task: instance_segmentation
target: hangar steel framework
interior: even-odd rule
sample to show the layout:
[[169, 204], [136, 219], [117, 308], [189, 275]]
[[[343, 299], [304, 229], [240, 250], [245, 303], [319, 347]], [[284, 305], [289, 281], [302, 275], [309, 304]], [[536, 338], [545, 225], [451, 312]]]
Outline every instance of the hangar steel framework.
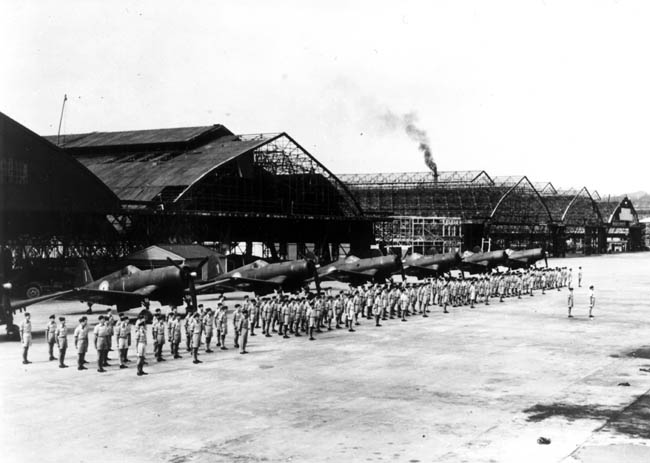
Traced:
[[434, 182], [432, 173], [424, 172], [393, 174], [357, 174], [339, 175], [353, 193], [366, 213], [390, 217], [391, 222], [377, 222], [374, 227], [376, 238], [382, 242], [409, 247], [418, 252], [445, 252], [454, 248], [462, 250], [494, 246], [518, 249], [536, 245], [552, 248], [554, 230], [552, 217], [540, 194], [527, 177], [492, 178], [484, 171], [440, 172], [438, 182]]
[[64, 150], [92, 171], [121, 199], [122, 211], [111, 216], [110, 221], [118, 234], [123, 253], [154, 243], [203, 243], [225, 253], [246, 242], [246, 253], [251, 254], [254, 242], [262, 244], [264, 254], [277, 259], [298, 257], [309, 251], [327, 260], [338, 257], [341, 250], [363, 254], [370, 245], [372, 233], [372, 220], [364, 216], [355, 198], [340, 180], [286, 133], [236, 135], [222, 125], [121, 132], [98, 132], [65, 136], [61, 142]]

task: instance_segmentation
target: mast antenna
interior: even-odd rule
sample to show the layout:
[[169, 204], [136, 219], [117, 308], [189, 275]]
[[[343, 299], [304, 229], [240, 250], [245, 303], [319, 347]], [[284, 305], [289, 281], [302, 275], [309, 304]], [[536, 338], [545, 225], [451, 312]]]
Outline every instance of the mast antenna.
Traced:
[[58, 128], [57, 139], [57, 146], [61, 145], [60, 144], [59, 142], [60, 138], [61, 128], [63, 117], [64, 112], [65, 104], [67, 100], [67, 94], [64, 94], [64, 97], [61, 111], [59, 124]]

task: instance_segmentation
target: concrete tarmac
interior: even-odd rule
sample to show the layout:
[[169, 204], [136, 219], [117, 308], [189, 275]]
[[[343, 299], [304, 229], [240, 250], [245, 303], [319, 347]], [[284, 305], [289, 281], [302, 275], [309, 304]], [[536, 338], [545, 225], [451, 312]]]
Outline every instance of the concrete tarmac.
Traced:
[[[56, 302], [29, 307], [37, 335], [30, 352], [31, 365], [22, 365], [20, 343], [0, 341], [0, 445], [2, 462], [303, 462], [650, 462], [650, 333], [648, 327], [650, 253], [550, 260], [548, 264], [584, 268], [583, 288], [575, 288], [575, 319], [566, 318], [566, 289], [523, 299], [494, 300], [487, 306], [452, 308], [449, 315], [436, 307], [429, 318], [410, 317], [406, 323], [391, 319], [378, 328], [365, 319], [354, 334], [341, 329], [317, 335], [319, 339], [250, 337], [249, 355], [240, 355], [228, 333], [228, 350], [199, 356], [204, 363], [195, 366], [186, 352], [183, 359], [171, 360], [165, 345], [167, 361], [159, 364], [149, 355], [148, 376], [136, 377], [135, 361], [127, 370], [119, 370], [115, 359], [105, 375], [95, 372], [95, 349], [89, 349], [89, 371], [75, 370], [76, 350], [69, 348], [67, 369], [57, 369], [57, 362], [47, 362], [47, 346], [42, 334], [49, 313], [66, 314], [71, 335], [84, 306], [78, 303]], [[588, 319], [588, 284], [596, 285], [595, 319]], [[551, 439], [548, 445], [537, 444], [538, 437]], [[213, 299], [201, 298], [210, 307]]]

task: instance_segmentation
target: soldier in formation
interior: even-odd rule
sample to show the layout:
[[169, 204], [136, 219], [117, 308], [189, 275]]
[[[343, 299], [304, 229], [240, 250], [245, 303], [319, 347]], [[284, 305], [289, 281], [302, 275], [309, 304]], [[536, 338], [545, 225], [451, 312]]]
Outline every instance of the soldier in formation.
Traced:
[[[497, 298], [502, 302], [509, 298], [521, 299], [525, 295], [533, 296], [535, 291], [544, 291], [569, 286], [569, 317], [573, 306], [572, 271], [565, 268], [543, 269], [532, 269], [480, 275], [469, 278], [438, 277], [413, 283], [397, 283], [369, 284], [335, 294], [331, 290], [314, 296], [304, 292], [294, 294], [276, 293], [264, 298], [244, 298], [243, 304], [236, 304], [232, 313], [233, 345], [243, 354], [247, 353], [248, 339], [259, 325], [266, 338], [276, 332], [284, 338], [308, 336], [310, 341], [316, 340], [316, 334], [344, 327], [354, 333], [363, 320], [374, 320], [374, 327], [382, 327], [381, 321], [398, 318], [403, 322], [414, 316], [426, 317], [437, 306], [446, 314], [449, 308], [468, 306], [473, 309], [479, 304], [489, 305], [489, 300]], [[158, 309], [155, 314], [151, 330], [155, 357], [158, 362], [164, 361], [163, 346], [168, 341], [173, 359], [183, 358], [179, 353], [183, 333], [194, 364], [203, 363], [198, 357], [203, 342], [207, 353], [212, 353], [211, 347], [212, 337], [216, 334], [216, 345], [225, 351], [228, 331], [228, 309], [223, 300], [218, 302], [216, 310], [199, 305], [196, 311], [190, 309], [183, 318], [174, 306], [166, 316]], [[147, 327], [143, 313], [139, 316], [133, 328], [123, 313], [116, 322], [109, 308], [106, 315], [101, 315], [93, 331], [94, 343], [98, 355], [97, 370], [102, 373], [108, 365], [107, 358], [114, 334], [120, 355], [120, 368], [127, 368], [128, 354], [133, 330], [138, 360], [137, 371], [138, 376], [146, 375]], [[78, 370], [85, 370], [89, 330], [86, 316], [80, 318], [74, 333], [74, 341], [78, 354]], [[49, 345], [51, 330], [59, 349], [60, 367], [65, 368], [64, 360], [67, 346], [67, 333], [65, 319], [61, 316], [59, 326], [46, 326], [46, 337]], [[24, 363], [28, 363], [27, 354], [31, 341], [31, 327], [29, 313], [25, 313], [25, 319], [20, 327]], [[595, 299], [591, 285], [589, 300], [591, 318]]]

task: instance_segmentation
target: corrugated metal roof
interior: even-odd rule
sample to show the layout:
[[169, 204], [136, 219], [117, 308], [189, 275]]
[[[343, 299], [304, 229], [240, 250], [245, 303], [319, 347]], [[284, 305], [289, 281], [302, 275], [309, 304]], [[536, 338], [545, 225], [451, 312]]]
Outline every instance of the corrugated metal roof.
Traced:
[[230, 134], [233, 133], [220, 124], [210, 126], [190, 127], [111, 132], [94, 132], [83, 134], [73, 134], [57, 136], [46, 136], [45, 138], [56, 144], [58, 138], [60, 147], [68, 149], [74, 149], [96, 147], [142, 145], [158, 144], [181, 143], [188, 143], [203, 135], [207, 136], [211, 132], [224, 132]]
[[149, 158], [150, 152], [143, 151], [140, 158], [132, 153], [125, 154], [95, 155], [90, 150], [80, 154], [71, 153], [116, 193], [121, 200], [142, 201], [153, 201], [167, 187], [185, 187], [190, 185], [213, 169], [229, 161], [278, 137], [281, 134], [261, 135], [254, 139], [243, 140], [234, 135], [222, 137], [193, 149], [182, 151], [164, 151], [154, 158]]
[[92, 213], [100, 214], [119, 210], [119, 198], [81, 163], [72, 156], [41, 137], [8, 116], [0, 112], [0, 172], [3, 177], [0, 181], [0, 210], [4, 212], [9, 210], [21, 212]]

